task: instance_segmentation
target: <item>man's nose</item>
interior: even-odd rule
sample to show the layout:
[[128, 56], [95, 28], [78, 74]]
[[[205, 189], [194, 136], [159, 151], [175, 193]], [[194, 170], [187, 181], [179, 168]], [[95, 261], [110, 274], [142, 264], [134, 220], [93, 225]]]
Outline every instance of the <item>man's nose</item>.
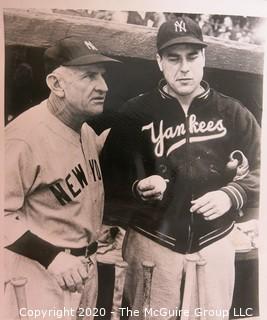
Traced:
[[186, 73], [189, 71], [189, 65], [187, 60], [185, 58], [182, 62], [181, 67], [181, 72]]
[[99, 75], [97, 79], [95, 88], [97, 91], [106, 92], [108, 91], [108, 88], [105, 80], [103, 76], [101, 75]]

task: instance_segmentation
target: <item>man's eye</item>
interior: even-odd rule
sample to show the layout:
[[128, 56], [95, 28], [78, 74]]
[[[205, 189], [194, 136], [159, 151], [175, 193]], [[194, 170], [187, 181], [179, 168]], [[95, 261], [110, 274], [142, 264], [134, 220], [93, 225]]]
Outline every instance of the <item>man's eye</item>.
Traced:
[[176, 62], [180, 59], [177, 57], [169, 57], [168, 60], [172, 62]]
[[188, 57], [190, 58], [188, 59], [193, 60], [198, 58], [198, 54], [193, 54]]
[[87, 73], [86, 76], [87, 77], [91, 79], [95, 78], [97, 74], [93, 72], [89, 72], [91, 73]]
[[106, 75], [104, 74], [106, 73], [100, 74], [101, 73], [95, 72], [88, 72], [84, 74], [81, 78], [82, 79], [87, 79], [85, 78], [92, 80], [94, 80], [97, 79], [101, 74], [103, 78], [105, 78]]
[[86, 79], [84, 78], [93, 79], [95, 76], [96, 78], [96, 73], [94, 72], [88, 72], [84, 73], [81, 77], [81, 79]]

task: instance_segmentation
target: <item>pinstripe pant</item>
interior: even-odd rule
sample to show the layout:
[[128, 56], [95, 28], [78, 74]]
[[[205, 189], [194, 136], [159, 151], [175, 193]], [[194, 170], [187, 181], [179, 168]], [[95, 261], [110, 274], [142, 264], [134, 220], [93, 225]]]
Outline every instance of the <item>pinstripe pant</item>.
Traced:
[[[181, 294], [180, 294], [182, 278], [187, 266], [186, 255], [175, 252], [158, 244], [135, 231], [131, 229], [126, 234], [123, 250], [123, 256], [129, 265], [126, 277], [125, 290], [125, 296], [132, 309], [136, 309], [140, 310], [143, 298], [143, 284], [142, 269], [141, 265], [142, 261], [149, 260], [155, 263], [152, 282], [150, 307], [157, 310], [164, 308], [171, 311], [167, 315], [158, 313], [152, 319], [159, 320], [176, 319], [177, 313], [172, 313], [180, 307]], [[228, 319], [228, 313], [231, 306], [234, 286], [234, 261], [235, 253], [234, 248], [231, 242], [231, 236], [229, 235], [199, 251], [199, 253], [206, 261], [204, 272], [205, 298], [206, 319], [219, 320], [224, 319]], [[194, 313], [189, 319], [199, 319], [199, 312], [204, 312], [204, 310], [199, 310], [195, 300], [193, 301], [194, 307]], [[129, 318], [137, 320], [137, 315]], [[186, 312], [186, 310], [182, 310], [179, 312]]]
[[[81, 295], [78, 292], [72, 293], [66, 290], [62, 290], [59, 286], [54, 276], [53, 276], [42, 266], [37, 262], [15, 253], [8, 250], [4, 249], [5, 274], [5, 290], [3, 308], [3, 319], [8, 320], [20, 320], [20, 313], [25, 318], [26, 311], [23, 306], [20, 311], [17, 303], [16, 294], [13, 286], [10, 280], [15, 278], [22, 277], [27, 279], [26, 287], [25, 287], [28, 310], [32, 313], [32, 311], [36, 313], [43, 312], [35, 319], [50, 320], [63, 319], [65, 320], [76, 319], [76, 310], [79, 304]], [[97, 268], [95, 267], [92, 271], [91, 279], [92, 283], [92, 303], [91, 308], [95, 307], [97, 294]], [[92, 258], [96, 267], [95, 257], [92, 256]], [[29, 319], [34, 319], [34, 317], [30, 314]]]

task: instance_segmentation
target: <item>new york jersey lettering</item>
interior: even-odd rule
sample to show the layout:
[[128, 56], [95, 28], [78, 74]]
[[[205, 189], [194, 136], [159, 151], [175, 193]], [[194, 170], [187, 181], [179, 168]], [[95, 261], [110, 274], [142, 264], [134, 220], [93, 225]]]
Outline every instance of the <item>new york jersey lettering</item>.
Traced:
[[94, 181], [101, 180], [102, 180], [101, 172], [98, 164], [96, 160], [94, 159], [90, 160], [89, 159], [90, 168], [91, 168], [94, 180]]
[[87, 178], [85, 172], [82, 167], [81, 164], [77, 164], [65, 177], [62, 182], [57, 182], [49, 186], [49, 188], [58, 201], [63, 206], [70, 202], [80, 194], [84, 188], [88, 186], [88, 180], [90, 177], [94, 183], [98, 180], [102, 180], [101, 172], [98, 164], [95, 159], [90, 159], [89, 162], [92, 174], [92, 175]]

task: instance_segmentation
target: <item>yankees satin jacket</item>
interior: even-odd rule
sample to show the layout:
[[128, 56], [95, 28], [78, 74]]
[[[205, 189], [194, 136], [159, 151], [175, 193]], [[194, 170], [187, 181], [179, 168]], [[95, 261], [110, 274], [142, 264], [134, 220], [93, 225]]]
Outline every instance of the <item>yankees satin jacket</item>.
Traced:
[[[135, 230], [160, 244], [180, 253], [194, 252], [227, 235], [232, 229], [241, 209], [245, 206], [255, 207], [258, 201], [259, 185], [260, 145], [260, 129], [253, 115], [238, 101], [213, 90], [205, 81], [201, 82], [206, 91], [195, 98], [189, 107], [188, 114], [185, 114], [178, 101], [163, 91], [164, 81], [161, 81], [159, 87], [152, 91], [137, 97], [127, 102], [119, 116], [119, 125], [114, 125], [106, 142], [102, 155], [102, 166], [106, 196], [105, 219], [113, 223], [114, 221], [128, 224]], [[191, 201], [207, 193], [218, 189], [222, 190], [228, 194], [232, 201], [232, 207], [230, 211], [215, 220], [207, 221], [200, 215], [190, 213]], [[148, 204], [135, 197], [135, 189], [136, 181], [154, 174], [160, 175], [169, 181], [162, 201], [155, 201]], [[241, 151], [247, 157], [250, 169], [248, 174], [238, 177], [229, 168], [229, 155], [236, 150]]]

